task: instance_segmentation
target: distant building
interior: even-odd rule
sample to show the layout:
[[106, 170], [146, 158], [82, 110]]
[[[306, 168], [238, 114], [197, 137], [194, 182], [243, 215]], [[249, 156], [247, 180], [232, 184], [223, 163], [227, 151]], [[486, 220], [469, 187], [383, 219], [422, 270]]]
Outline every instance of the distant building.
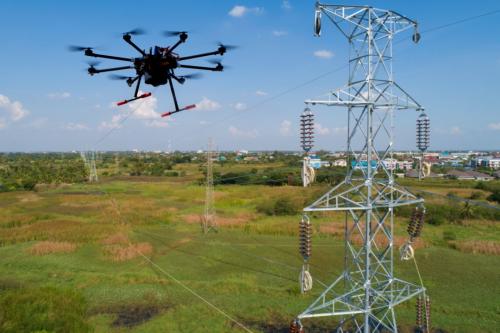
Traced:
[[484, 167], [494, 169], [500, 169], [500, 158], [491, 156], [481, 156], [471, 160], [471, 167], [476, 168], [480, 167]]
[[411, 170], [413, 167], [413, 161], [397, 161], [397, 169], [402, 170]]
[[[410, 169], [412, 170], [408, 170], [405, 174], [401, 174], [404, 176], [400, 176], [402, 175], [398, 173], [397, 176], [401, 178], [405, 177], [410, 178], [419, 178], [419, 171], [416, 169]], [[440, 175], [436, 174], [431, 171], [431, 173], [427, 176], [424, 178], [435, 178], [442, 177], [442, 175]]]
[[446, 177], [451, 178], [455, 178], [459, 180], [473, 180], [488, 181], [493, 179], [494, 177], [487, 174], [475, 171], [463, 171], [455, 169], [451, 170], [446, 173]]
[[346, 167], [347, 165], [347, 161], [344, 159], [338, 159], [332, 162], [332, 166], [342, 167]]
[[313, 155], [314, 156], [310, 156], [309, 163], [309, 164], [312, 168], [317, 169], [321, 168], [322, 164], [322, 163], [321, 159], [317, 156]]

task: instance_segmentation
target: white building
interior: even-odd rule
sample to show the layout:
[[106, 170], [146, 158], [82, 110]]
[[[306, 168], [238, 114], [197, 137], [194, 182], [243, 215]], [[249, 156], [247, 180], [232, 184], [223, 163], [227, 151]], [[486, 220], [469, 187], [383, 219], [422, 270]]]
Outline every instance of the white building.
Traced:
[[347, 165], [347, 161], [344, 159], [338, 159], [334, 161], [333, 160], [332, 166], [342, 167], [346, 167]]

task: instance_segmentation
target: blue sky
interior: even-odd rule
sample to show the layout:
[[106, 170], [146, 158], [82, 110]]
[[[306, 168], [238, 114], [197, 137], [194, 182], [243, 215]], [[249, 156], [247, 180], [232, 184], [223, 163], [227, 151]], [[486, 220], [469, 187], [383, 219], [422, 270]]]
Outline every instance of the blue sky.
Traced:
[[[3, 33], [0, 60], [0, 151], [64, 151], [89, 149], [108, 150], [146, 149], [150, 150], [199, 149], [206, 145], [208, 137], [213, 137], [219, 149], [298, 149], [298, 117], [304, 108], [303, 101], [344, 85], [347, 80], [347, 70], [341, 70], [282, 95], [277, 95], [347, 63], [347, 43], [330, 24], [324, 24], [322, 38], [312, 37], [313, 1], [298, 0], [238, 1], [17, 1], [0, 2], [0, 28]], [[431, 149], [500, 149], [500, 107], [498, 102], [500, 67], [500, 13], [424, 34], [418, 46], [407, 40], [395, 46], [395, 80], [425, 106], [432, 123]], [[143, 87], [144, 91], [151, 91], [154, 97], [131, 105], [136, 110], [126, 121], [123, 116], [131, 111], [131, 107], [114, 108], [112, 104], [131, 95], [132, 91], [122, 82], [109, 80], [106, 75], [89, 77], [85, 72], [87, 58], [78, 53], [70, 53], [65, 49], [69, 44], [98, 46], [105, 53], [134, 56], [135, 52], [121, 40], [119, 33], [137, 27], [145, 28], [150, 34], [134, 39], [144, 48], [155, 45], [169, 45], [177, 39], [161, 37], [161, 30], [191, 30], [188, 42], [178, 49], [182, 55], [215, 49], [217, 40], [241, 46], [223, 57], [223, 63], [230, 67], [222, 73], [206, 73], [203, 79], [190, 81], [176, 90], [181, 105], [198, 104], [198, 109], [179, 114], [166, 123], [158, 114], [173, 109], [167, 87]], [[422, 31], [454, 21], [500, 8], [498, 1], [366, 1], [362, 3], [395, 10], [419, 21]], [[316, 149], [337, 150], [345, 147], [346, 110], [319, 107], [315, 114], [318, 128]], [[396, 149], [414, 149], [414, 127], [416, 113], [409, 111], [396, 115]], [[114, 63], [104, 61], [101, 66]]]

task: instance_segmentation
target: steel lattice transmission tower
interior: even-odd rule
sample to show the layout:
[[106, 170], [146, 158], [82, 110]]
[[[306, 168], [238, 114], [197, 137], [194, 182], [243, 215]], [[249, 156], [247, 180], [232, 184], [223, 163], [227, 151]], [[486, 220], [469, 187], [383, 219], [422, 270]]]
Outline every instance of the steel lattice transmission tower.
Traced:
[[206, 194], [205, 203], [204, 214], [202, 218], [202, 227], [204, 233], [208, 233], [210, 230], [217, 231], [216, 224], [216, 216], [214, 204], [214, 194], [213, 171], [213, 159], [214, 155], [213, 148], [213, 142], [211, 137], [208, 142], [206, 155], [207, 161], [206, 187]]
[[408, 109], [422, 110], [420, 104], [401, 88], [393, 79], [392, 66], [392, 46], [395, 35], [409, 29], [414, 29], [413, 39], [416, 43], [420, 38], [415, 21], [393, 11], [364, 6], [325, 5], [316, 3], [315, 33], [318, 37], [321, 32], [321, 15], [326, 16], [349, 42], [350, 49], [348, 85], [343, 88], [329, 93], [327, 98], [319, 100], [306, 100], [307, 105], [341, 106], [347, 108], [348, 124], [347, 142], [348, 168], [346, 179], [304, 209], [305, 212], [328, 211], [345, 211], [345, 265], [343, 273], [303, 312], [296, 317], [300, 327], [302, 319], [318, 317], [339, 316], [338, 332], [347, 327], [356, 332], [397, 332], [395, 306], [426, 291], [422, 286], [404, 281], [394, 276], [393, 232], [394, 208], [405, 205], [422, 205], [423, 199], [417, 197], [395, 183], [393, 172], [384, 165], [383, 160], [392, 156], [393, 138], [393, 112]]
[[96, 168], [96, 164], [95, 151], [88, 151], [84, 152], [80, 152], [80, 154], [84, 162], [85, 167], [87, 168], [89, 173], [88, 177], [88, 181], [91, 182], [96, 182], [98, 181], [98, 177]]

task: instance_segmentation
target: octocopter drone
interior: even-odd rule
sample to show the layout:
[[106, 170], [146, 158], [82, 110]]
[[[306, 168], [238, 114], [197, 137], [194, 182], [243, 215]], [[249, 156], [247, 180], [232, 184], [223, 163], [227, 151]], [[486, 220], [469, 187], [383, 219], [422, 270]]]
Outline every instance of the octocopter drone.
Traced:
[[123, 40], [134, 48], [141, 55], [138, 57], [125, 57], [95, 53], [93, 47], [75, 46], [69, 46], [70, 51], [84, 51], [85, 56], [121, 61], [131, 63], [125, 66], [106, 68], [101, 69], [96, 67], [99, 62], [93, 62], [89, 63], [88, 73], [92, 76], [99, 73], [119, 71], [132, 69], [135, 70], [135, 74], [131, 76], [117, 75], [111, 75], [110, 78], [116, 80], [124, 80], [130, 88], [135, 84], [135, 90], [133, 98], [123, 100], [117, 103], [118, 107], [133, 101], [151, 96], [151, 92], [139, 94], [139, 90], [142, 79], [144, 78], [144, 83], [156, 87], [168, 83], [176, 110], [163, 113], [161, 117], [166, 117], [175, 113], [195, 108], [195, 104], [188, 105], [184, 107], [180, 108], [179, 107], [174, 87], [174, 80], [180, 84], [184, 84], [186, 80], [199, 78], [202, 74], [196, 73], [185, 75], [176, 75], [175, 70], [179, 68], [219, 72], [223, 71], [224, 67], [219, 60], [208, 60], [216, 66], [212, 67], [184, 64], [183, 61], [217, 55], [223, 56], [227, 51], [236, 47], [219, 43], [217, 50], [203, 53], [186, 56], [181, 56], [177, 53], [173, 52], [180, 44], [185, 43], [188, 38], [188, 33], [185, 31], [167, 31], [163, 32], [164, 36], [169, 37], [178, 36], [179, 40], [171, 46], [163, 47], [159, 46], [151, 47], [147, 52], [136, 45], [132, 40], [132, 36], [145, 34], [142, 29], [134, 29], [123, 34]]

